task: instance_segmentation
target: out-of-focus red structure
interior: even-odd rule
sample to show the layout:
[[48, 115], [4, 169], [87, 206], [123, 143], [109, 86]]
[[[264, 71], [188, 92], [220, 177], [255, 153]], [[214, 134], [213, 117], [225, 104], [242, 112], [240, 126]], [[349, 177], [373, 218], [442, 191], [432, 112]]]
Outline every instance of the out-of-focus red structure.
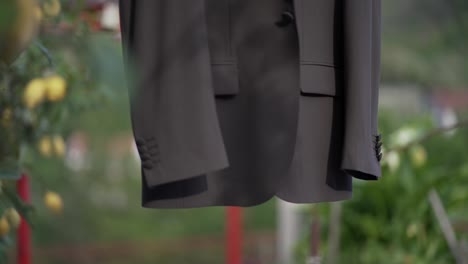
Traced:
[[[28, 224], [22, 216], [21, 221], [17, 233], [17, 264], [31, 264], [31, 232], [30, 228]], [[17, 190], [18, 194], [24, 202], [30, 203], [30, 194], [29, 179], [26, 174], [22, 174], [20, 179], [17, 182]]]

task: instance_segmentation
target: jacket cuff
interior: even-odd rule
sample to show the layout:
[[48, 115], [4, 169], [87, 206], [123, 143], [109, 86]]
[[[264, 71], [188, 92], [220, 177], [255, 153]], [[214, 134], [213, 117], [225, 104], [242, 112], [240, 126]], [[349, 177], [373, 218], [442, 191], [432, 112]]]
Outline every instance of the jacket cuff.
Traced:
[[229, 167], [229, 164], [227, 160], [220, 159], [220, 160], [214, 163], [210, 161], [210, 164], [195, 164], [191, 167], [181, 166], [179, 170], [171, 169], [166, 169], [159, 163], [149, 168], [142, 164], [141, 169], [142, 175], [146, 184], [148, 188], [152, 188], [163, 185], [172, 184], [176, 186], [175, 184], [182, 184], [184, 181], [193, 180], [202, 176], [206, 176], [206, 173], [213, 171], [220, 170]]
[[381, 167], [381, 163], [380, 163], [382, 156], [381, 148], [382, 144], [381, 139], [381, 135], [379, 134], [373, 136], [374, 139], [366, 143], [356, 143], [358, 142], [353, 140], [351, 144], [345, 145], [341, 165], [341, 169], [348, 174], [355, 178], [363, 180], [377, 180], [382, 176]]
[[[223, 143], [217, 144], [222, 148], [208, 149], [200, 149], [196, 152], [183, 151], [181, 155], [165, 155], [162, 160], [160, 153], [160, 148], [164, 146], [159, 144], [155, 137], [136, 137], [135, 141], [141, 163], [141, 171], [146, 185], [150, 188], [165, 184], [176, 184], [185, 180], [193, 179], [204, 175], [209, 172], [223, 169], [229, 167], [229, 161], [227, 157]], [[165, 153], [170, 152], [167, 148]]]

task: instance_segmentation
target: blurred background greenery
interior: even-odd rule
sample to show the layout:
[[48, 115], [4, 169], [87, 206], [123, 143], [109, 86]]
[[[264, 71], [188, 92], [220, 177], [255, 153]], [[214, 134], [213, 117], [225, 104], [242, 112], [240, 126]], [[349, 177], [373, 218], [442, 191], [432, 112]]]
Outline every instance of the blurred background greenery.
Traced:
[[[0, 166], [1, 182], [0, 207], [1, 263], [15, 263], [15, 233], [18, 223], [17, 212], [26, 217], [33, 227], [34, 263], [113, 263], [224, 263], [224, 211], [223, 207], [176, 210], [148, 210], [140, 207], [140, 183], [137, 158], [131, 135], [128, 98], [124, 77], [119, 36], [117, 6], [115, 1], [71, 1], [43, 0], [32, 6], [30, 0], [4, 0], [0, 5], [0, 55], [2, 59], [0, 74], [0, 107], [1, 119]], [[341, 202], [304, 205], [300, 211], [305, 223], [300, 227], [302, 235], [295, 245], [295, 263], [304, 264], [309, 260], [314, 239], [319, 241], [319, 254], [326, 263], [406, 263], [458, 263], [434, 210], [434, 191], [443, 204], [461, 252], [466, 252], [468, 231], [468, 130], [466, 122], [468, 118], [468, 2], [463, 0], [383, 0], [382, 81], [379, 126], [384, 138], [383, 178], [376, 182], [355, 181], [353, 199]], [[276, 200], [244, 210], [244, 263], [274, 263], [277, 220]], [[19, 168], [30, 175], [32, 191], [32, 207], [18, 201], [14, 190]], [[320, 235], [311, 235], [311, 223], [319, 223]], [[20, 21], [12, 29], [10, 21]], [[338, 227], [339, 235], [330, 235]], [[20, 27], [24, 35], [16, 35]]]

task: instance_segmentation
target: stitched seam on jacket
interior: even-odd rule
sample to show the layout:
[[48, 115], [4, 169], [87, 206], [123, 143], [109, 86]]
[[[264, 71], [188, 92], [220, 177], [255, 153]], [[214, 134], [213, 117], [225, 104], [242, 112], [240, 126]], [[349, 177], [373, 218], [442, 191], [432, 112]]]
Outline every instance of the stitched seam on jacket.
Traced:
[[316, 62], [310, 61], [301, 61], [300, 64], [303, 65], [311, 65], [318, 66], [329, 67], [334, 68], [338, 70], [342, 70], [343, 66], [327, 63]]

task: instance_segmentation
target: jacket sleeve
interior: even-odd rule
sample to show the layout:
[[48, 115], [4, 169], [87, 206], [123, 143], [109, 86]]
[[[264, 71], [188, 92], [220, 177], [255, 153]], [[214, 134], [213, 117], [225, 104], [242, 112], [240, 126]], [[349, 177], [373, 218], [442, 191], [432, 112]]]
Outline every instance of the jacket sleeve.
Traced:
[[341, 168], [349, 174], [356, 178], [367, 180], [376, 180], [381, 176], [380, 155], [380, 138], [378, 130], [378, 99], [380, 76], [381, 14], [381, 0], [361, 0], [357, 1], [345, 0], [344, 13], [344, 60], [345, 108], [345, 123], [343, 152]]
[[123, 52], [130, 100], [132, 128], [141, 161], [142, 173], [148, 187], [189, 179], [207, 172], [224, 168], [229, 165], [217, 115], [212, 83], [212, 77], [205, 11], [205, 0], [119, 0]]

